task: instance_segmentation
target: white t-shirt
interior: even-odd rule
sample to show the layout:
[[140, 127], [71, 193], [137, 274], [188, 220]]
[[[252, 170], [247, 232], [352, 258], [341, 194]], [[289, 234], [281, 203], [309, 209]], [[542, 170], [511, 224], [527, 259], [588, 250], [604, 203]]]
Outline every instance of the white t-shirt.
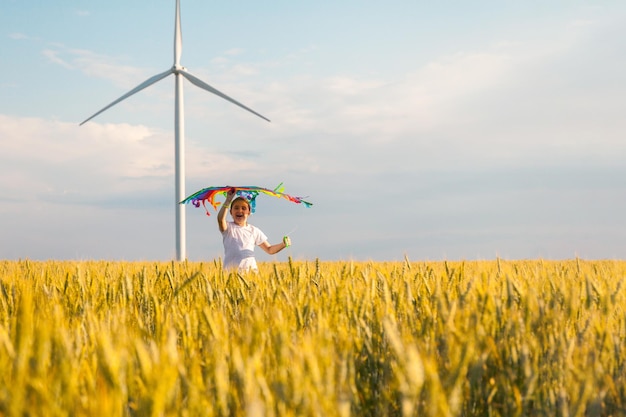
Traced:
[[228, 222], [226, 230], [222, 232], [225, 255], [224, 260], [224, 267], [228, 269], [237, 268], [241, 271], [256, 270], [257, 266], [254, 256], [254, 247], [259, 245], [268, 240], [267, 236], [259, 229], [252, 225], [240, 226], [233, 222]]

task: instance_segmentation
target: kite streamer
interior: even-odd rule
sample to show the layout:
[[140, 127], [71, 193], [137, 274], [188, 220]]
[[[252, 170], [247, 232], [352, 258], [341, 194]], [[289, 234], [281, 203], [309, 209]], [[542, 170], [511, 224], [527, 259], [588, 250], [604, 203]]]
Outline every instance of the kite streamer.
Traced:
[[256, 208], [256, 197], [260, 194], [265, 194], [274, 197], [283, 198], [295, 203], [304, 205], [311, 208], [312, 203], [306, 201], [301, 197], [292, 196], [284, 193], [284, 188], [282, 183], [273, 190], [255, 186], [233, 186], [207, 187], [192, 194], [178, 204], [186, 204], [191, 202], [195, 207], [199, 207], [202, 203], [207, 215], [211, 216], [206, 205], [207, 201], [216, 211], [222, 203], [215, 200], [215, 197], [220, 194], [226, 196], [229, 190], [234, 190], [237, 196], [241, 196], [250, 202], [251, 212], [254, 213]]

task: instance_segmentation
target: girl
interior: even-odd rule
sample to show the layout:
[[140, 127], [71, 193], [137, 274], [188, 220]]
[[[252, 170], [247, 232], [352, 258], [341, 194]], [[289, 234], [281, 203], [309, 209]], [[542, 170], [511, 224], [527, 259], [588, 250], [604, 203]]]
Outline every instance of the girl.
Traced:
[[[225, 254], [224, 261], [224, 265], [225, 269], [238, 268], [238, 272], [257, 271], [257, 266], [253, 251], [255, 246], [259, 246], [267, 253], [271, 255], [276, 254], [291, 244], [289, 236], [285, 236], [280, 244], [269, 245], [267, 236], [259, 229], [254, 226], [247, 223], [248, 217], [251, 213], [250, 203], [245, 198], [241, 197], [234, 198], [236, 193], [235, 188], [228, 191], [226, 199], [219, 211], [217, 218], [219, 230], [222, 234]], [[226, 222], [226, 213], [229, 207], [233, 222]]]

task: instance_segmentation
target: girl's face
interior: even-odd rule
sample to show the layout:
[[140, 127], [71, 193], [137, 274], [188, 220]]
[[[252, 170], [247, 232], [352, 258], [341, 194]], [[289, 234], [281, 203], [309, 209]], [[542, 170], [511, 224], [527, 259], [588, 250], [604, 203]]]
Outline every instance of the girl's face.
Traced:
[[250, 210], [249, 205], [245, 202], [240, 200], [236, 200], [231, 206], [230, 213], [235, 223], [240, 226], [245, 226], [247, 222], [247, 219], [250, 214]]

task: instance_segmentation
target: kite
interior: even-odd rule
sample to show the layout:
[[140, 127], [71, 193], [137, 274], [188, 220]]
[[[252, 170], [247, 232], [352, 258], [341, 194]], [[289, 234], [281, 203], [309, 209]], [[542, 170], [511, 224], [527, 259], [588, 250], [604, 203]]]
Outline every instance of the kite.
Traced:
[[234, 190], [237, 196], [241, 196], [250, 202], [251, 212], [254, 213], [256, 206], [256, 197], [260, 194], [265, 194], [273, 197], [284, 198], [294, 203], [301, 204], [307, 207], [311, 207], [312, 203], [306, 201], [301, 197], [292, 196], [283, 192], [284, 190], [282, 182], [273, 190], [255, 186], [230, 186], [208, 187], [198, 191], [192, 194], [178, 204], [186, 204], [191, 202], [195, 207], [199, 207], [202, 203], [207, 215], [211, 216], [206, 205], [207, 201], [216, 211], [222, 203], [215, 201], [215, 197], [219, 194], [226, 196], [229, 190]]

